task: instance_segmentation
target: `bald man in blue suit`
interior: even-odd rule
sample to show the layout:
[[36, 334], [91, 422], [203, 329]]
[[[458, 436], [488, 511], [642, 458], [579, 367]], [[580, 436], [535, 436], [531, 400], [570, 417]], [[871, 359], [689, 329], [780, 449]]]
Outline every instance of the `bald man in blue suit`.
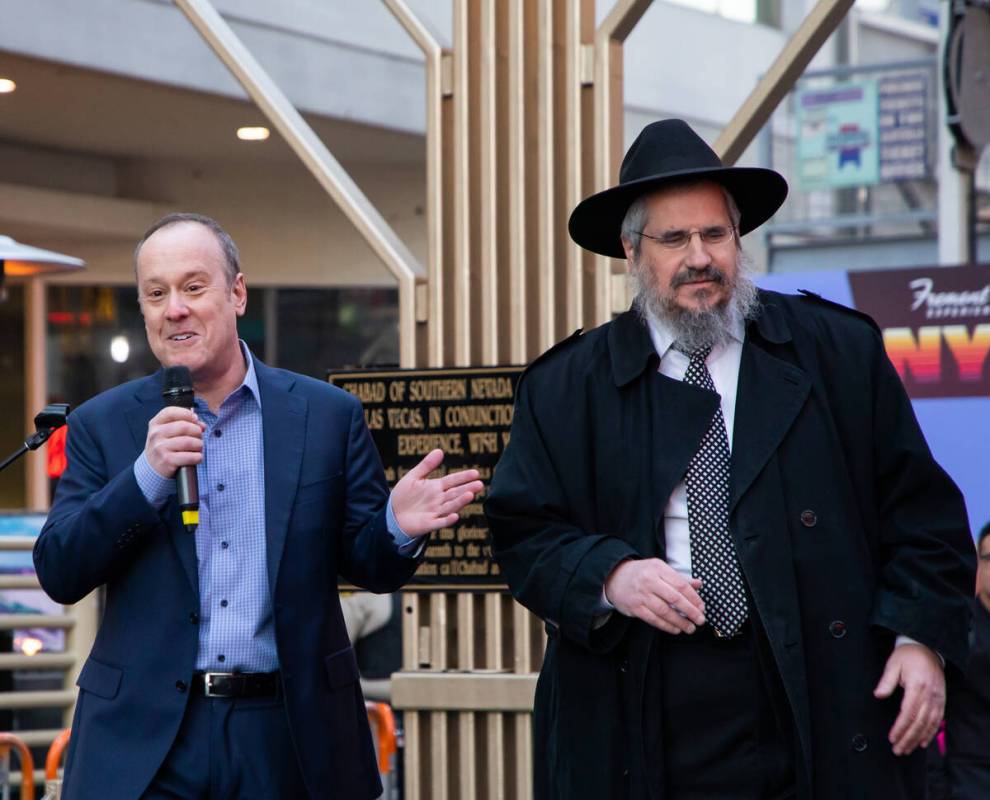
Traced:
[[[67, 446], [68, 465], [33, 556], [42, 586], [53, 599], [70, 604], [105, 585], [106, 610], [92, 651], [78, 679], [79, 695], [65, 771], [65, 800], [133, 798], [373, 798], [381, 791], [354, 655], [344, 627], [337, 591], [337, 576], [375, 592], [395, 591], [415, 572], [424, 534], [457, 521], [457, 513], [482, 487], [474, 470], [429, 479], [444, 455], [435, 450], [389, 492], [358, 400], [328, 384], [262, 364], [237, 338], [236, 321], [246, 308], [247, 292], [235, 245], [216, 222], [200, 215], [175, 213], [156, 223], [140, 241], [134, 257], [139, 297], [151, 349], [164, 366], [188, 366], [193, 379], [195, 409], [162, 406], [163, 372], [112, 389], [83, 404], [70, 418]], [[201, 498], [199, 527], [190, 533], [180, 519], [173, 476], [181, 466], [196, 466]]]

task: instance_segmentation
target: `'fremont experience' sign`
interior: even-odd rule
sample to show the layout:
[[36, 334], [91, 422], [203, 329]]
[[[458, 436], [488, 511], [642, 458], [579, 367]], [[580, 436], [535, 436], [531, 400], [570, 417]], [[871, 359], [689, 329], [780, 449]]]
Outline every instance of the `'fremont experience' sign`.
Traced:
[[882, 329], [887, 352], [912, 398], [990, 396], [990, 266], [973, 267], [940, 267], [850, 272], [849, 279], [856, 307], [870, 314]]

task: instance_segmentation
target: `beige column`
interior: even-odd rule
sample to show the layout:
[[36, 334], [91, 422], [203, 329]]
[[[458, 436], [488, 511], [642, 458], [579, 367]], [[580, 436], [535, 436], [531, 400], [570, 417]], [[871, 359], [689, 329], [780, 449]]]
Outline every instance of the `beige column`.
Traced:
[[[34, 417], [47, 403], [47, 368], [45, 356], [46, 348], [46, 321], [47, 317], [46, 284], [42, 278], [36, 277], [27, 280], [25, 287], [25, 306], [24, 310], [25, 328], [24, 350], [25, 364], [25, 438], [34, 432]], [[43, 445], [39, 450], [25, 455], [26, 491], [26, 508], [35, 511], [47, 511], [50, 506], [49, 483], [47, 475], [45, 454], [47, 445]]]

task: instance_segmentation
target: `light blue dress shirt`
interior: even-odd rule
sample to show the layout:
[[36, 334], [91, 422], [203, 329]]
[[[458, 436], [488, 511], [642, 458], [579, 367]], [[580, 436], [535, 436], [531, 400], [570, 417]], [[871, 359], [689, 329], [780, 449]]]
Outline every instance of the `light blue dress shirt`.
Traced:
[[[197, 396], [194, 409], [206, 428], [203, 434], [203, 461], [196, 467], [200, 499], [199, 524], [195, 532], [200, 596], [198, 670], [216, 672], [270, 672], [279, 668], [266, 557], [264, 458], [261, 399], [253, 359], [244, 342], [240, 345], [248, 368], [242, 384], [223, 400], [216, 415]], [[175, 481], [155, 473], [143, 451], [134, 465], [135, 478], [148, 503], [159, 510], [176, 491]], [[388, 529], [400, 553], [414, 558], [426, 542], [408, 537], [400, 528], [393, 513], [390, 498], [386, 512]]]

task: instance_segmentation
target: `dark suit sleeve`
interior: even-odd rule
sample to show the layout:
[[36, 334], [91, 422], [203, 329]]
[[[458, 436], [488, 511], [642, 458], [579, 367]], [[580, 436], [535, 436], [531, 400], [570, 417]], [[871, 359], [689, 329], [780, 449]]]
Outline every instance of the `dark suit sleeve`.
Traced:
[[879, 521], [879, 581], [871, 622], [924, 643], [961, 669], [966, 660], [970, 598], [974, 586], [975, 560], [964, 501], [957, 487], [934, 459], [923, 436], [899, 376], [885, 354], [878, 335], [874, 369], [876, 380], [873, 415], [876, 496]]
[[420, 559], [399, 554], [386, 524], [386, 506], [389, 494], [381, 461], [364, 419], [360, 403], [355, 398], [348, 398], [352, 401], [347, 438], [347, 451], [345, 460], [346, 492], [343, 521], [338, 547], [338, 562], [341, 575], [353, 584], [377, 593], [396, 591], [411, 577], [418, 565]]
[[[568, 638], [598, 653], [612, 649], [628, 628], [629, 620], [615, 612], [607, 624], [595, 629], [594, 622], [600, 611], [602, 589], [609, 572], [624, 559], [640, 557], [628, 544], [617, 538], [586, 531], [569, 520], [570, 504], [560, 472], [560, 461], [551, 454], [525, 378], [519, 382], [510, 439], [494, 473], [485, 507], [492, 534], [494, 554], [516, 599]], [[570, 486], [571, 491], [580, 492], [580, 487]]]
[[132, 467], [112, 476], [108, 475], [102, 442], [89, 430], [93, 420], [81, 409], [69, 418], [66, 447], [67, 467], [59, 483], [52, 509], [34, 547], [34, 563], [42, 587], [53, 600], [67, 604], [75, 603], [119, 573], [129, 562], [142, 537], [152, 534], [160, 522], [157, 512], [149, 505], [137, 484]]

